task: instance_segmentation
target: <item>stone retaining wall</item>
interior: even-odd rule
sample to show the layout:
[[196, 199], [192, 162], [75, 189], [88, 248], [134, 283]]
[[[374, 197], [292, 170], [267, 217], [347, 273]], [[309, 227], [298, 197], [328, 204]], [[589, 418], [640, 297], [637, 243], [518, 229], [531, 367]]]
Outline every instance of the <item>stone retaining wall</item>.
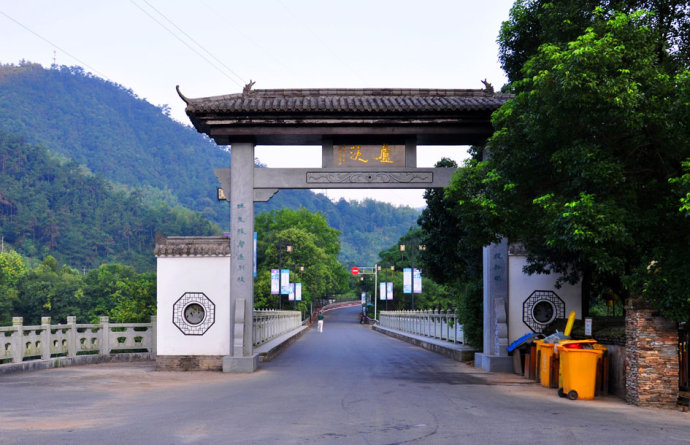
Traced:
[[678, 331], [676, 323], [667, 320], [660, 316], [651, 309], [639, 307], [639, 303], [629, 302], [626, 309], [626, 402], [636, 405], [648, 407], [671, 408], [676, 407], [679, 387]]

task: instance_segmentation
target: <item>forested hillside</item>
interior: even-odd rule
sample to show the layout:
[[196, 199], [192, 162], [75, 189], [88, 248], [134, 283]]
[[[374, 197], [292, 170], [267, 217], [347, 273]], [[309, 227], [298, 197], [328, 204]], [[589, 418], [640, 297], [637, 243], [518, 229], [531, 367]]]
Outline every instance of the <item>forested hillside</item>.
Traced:
[[165, 113], [165, 109], [157, 107], [137, 97], [124, 87], [84, 73], [79, 67], [57, 67], [45, 70], [38, 64], [24, 63], [17, 65], [0, 65], [0, 130], [25, 137], [28, 142], [46, 147], [53, 153], [71, 159], [113, 182], [149, 190], [160, 196], [175, 197], [185, 207], [202, 212], [215, 222], [225, 218], [227, 208], [215, 200], [217, 181], [212, 172], [214, 168], [228, 166], [229, 155], [193, 129], [170, 119]]
[[130, 265], [141, 271], [155, 269], [155, 259], [153, 255], [154, 234], [158, 232], [182, 235], [203, 235], [220, 234], [220, 229], [201, 215], [183, 208], [173, 208], [162, 202], [144, 203], [140, 192], [115, 191], [112, 185], [100, 176], [87, 173], [74, 161], [61, 162], [50, 156], [44, 148], [28, 144], [20, 137], [0, 132], [0, 233], [4, 245], [10, 245], [26, 256], [41, 259], [50, 254], [61, 262], [75, 267], [91, 269], [107, 262], [116, 262]]
[[[132, 195], [143, 205], [164, 201], [172, 205], [178, 204], [202, 214], [225, 230], [229, 221], [228, 203], [216, 201], [215, 191], [218, 184], [212, 169], [229, 165], [229, 154], [193, 129], [171, 119], [167, 114], [166, 106], [153, 106], [124, 87], [86, 73], [79, 67], [53, 66], [50, 70], [26, 61], [16, 65], [0, 65], [0, 129], [9, 134], [20, 135], [29, 143], [47, 148], [53, 156], [75, 161], [70, 167], [73, 171], [82, 170], [77, 164], [113, 183], [117, 189], [138, 190]], [[325, 197], [307, 190], [282, 190], [268, 203], [257, 204], [257, 213], [286, 207], [295, 209], [302, 207], [325, 214], [333, 227], [343, 232], [340, 260], [346, 264], [357, 265], [373, 264], [376, 260], [376, 253], [392, 244], [416, 222], [419, 211], [408, 208], [397, 208], [388, 204], [371, 201], [360, 203], [339, 202], [335, 204]], [[49, 231], [42, 221], [35, 221], [36, 230]], [[91, 248], [96, 254], [105, 253], [103, 249]], [[127, 241], [116, 236], [116, 243]], [[182, 235], [171, 231], [166, 234]]]

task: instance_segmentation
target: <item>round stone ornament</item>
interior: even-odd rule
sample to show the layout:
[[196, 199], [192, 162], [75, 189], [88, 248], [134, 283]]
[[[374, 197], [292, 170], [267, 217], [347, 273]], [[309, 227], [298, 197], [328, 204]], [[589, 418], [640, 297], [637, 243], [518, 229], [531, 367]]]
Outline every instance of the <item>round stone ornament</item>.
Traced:
[[184, 335], [203, 335], [215, 323], [215, 304], [202, 292], [185, 292], [173, 305], [173, 323]]

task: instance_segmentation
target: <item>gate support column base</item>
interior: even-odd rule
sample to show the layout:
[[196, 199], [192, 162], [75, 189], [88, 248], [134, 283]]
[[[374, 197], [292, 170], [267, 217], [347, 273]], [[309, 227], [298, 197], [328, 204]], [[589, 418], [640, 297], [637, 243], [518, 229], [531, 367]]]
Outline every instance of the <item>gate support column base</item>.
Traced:
[[222, 362], [222, 371], [228, 373], [251, 373], [256, 371], [258, 367], [259, 359], [258, 353], [253, 355], [244, 357], [224, 356]]
[[494, 372], [513, 373], [513, 358], [510, 356], [506, 356], [486, 355], [482, 353], [475, 353], [475, 368], [480, 368], [490, 372]]

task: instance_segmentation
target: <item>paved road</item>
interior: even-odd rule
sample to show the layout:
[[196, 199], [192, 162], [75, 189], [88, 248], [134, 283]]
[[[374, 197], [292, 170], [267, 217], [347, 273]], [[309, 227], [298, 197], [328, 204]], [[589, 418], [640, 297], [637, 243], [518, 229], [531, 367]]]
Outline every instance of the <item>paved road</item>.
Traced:
[[671, 444], [690, 443], [690, 415], [676, 411], [643, 409], [629, 406], [612, 397], [589, 401], [572, 401], [558, 398], [554, 390], [549, 390], [515, 376], [486, 373], [388, 337], [359, 324], [356, 308], [328, 312], [323, 333], [311, 330], [270, 363], [263, 363], [257, 373], [242, 375], [202, 372], [175, 373], [154, 371], [151, 363], [93, 365], [0, 376], [0, 444], [233, 444], [237, 443], [286, 444], [610, 444]]

